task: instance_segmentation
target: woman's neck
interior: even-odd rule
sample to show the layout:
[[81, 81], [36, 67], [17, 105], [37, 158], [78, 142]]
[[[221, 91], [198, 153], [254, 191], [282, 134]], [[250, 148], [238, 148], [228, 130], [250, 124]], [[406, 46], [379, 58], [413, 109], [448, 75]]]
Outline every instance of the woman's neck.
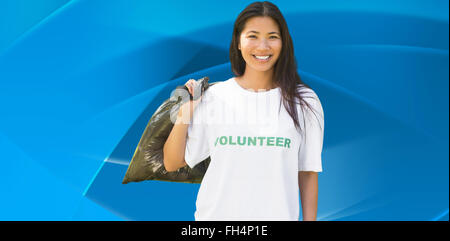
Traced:
[[236, 81], [243, 87], [247, 89], [250, 89], [256, 92], [257, 91], [262, 89], [267, 90], [271, 90], [269, 89], [277, 88], [276, 87], [272, 80], [273, 73], [273, 69], [270, 70], [265, 72], [251, 70], [247, 67], [245, 73], [241, 76], [240, 77], [236, 77]]

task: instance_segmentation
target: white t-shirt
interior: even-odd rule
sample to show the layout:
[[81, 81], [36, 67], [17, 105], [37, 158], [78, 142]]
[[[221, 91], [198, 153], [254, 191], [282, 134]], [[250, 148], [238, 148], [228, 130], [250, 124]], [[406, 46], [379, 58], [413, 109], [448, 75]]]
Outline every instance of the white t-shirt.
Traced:
[[[310, 112], [305, 112], [306, 124], [306, 141], [295, 127], [292, 119], [281, 101], [281, 89], [279, 88], [257, 92], [245, 89], [237, 83], [234, 77], [225, 81], [214, 84], [205, 91], [201, 101], [196, 108], [191, 123], [188, 128], [185, 153], [185, 161], [191, 169], [210, 155], [211, 161], [203, 179], [197, 196], [195, 216], [195, 221], [206, 220], [299, 220], [299, 200], [298, 171], [307, 171], [322, 172], [321, 156], [324, 131], [323, 110], [319, 99], [313, 90], [308, 89], [308, 94], [315, 98], [304, 98], [314, 108], [318, 119]], [[303, 121], [302, 108], [297, 104], [298, 119], [303, 131]]]

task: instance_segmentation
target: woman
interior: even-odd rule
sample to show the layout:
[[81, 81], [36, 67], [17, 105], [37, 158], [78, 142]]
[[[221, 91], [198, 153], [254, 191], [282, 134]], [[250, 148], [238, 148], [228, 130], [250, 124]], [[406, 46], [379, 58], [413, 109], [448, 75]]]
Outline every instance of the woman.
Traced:
[[[303, 220], [315, 220], [317, 212], [318, 186], [318, 172], [322, 171], [321, 158], [324, 122], [322, 106], [318, 97], [312, 89], [302, 82], [297, 72], [292, 41], [284, 18], [278, 8], [270, 2], [255, 2], [246, 7], [239, 15], [234, 25], [233, 35], [230, 50], [230, 61], [235, 77], [212, 85], [201, 98], [194, 102], [189, 102], [181, 107], [175, 124], [164, 146], [164, 164], [167, 171], [175, 171], [186, 165], [192, 168], [210, 155], [211, 162], [200, 186], [196, 204], [195, 220], [299, 220], [299, 189], [302, 204]], [[191, 94], [198, 83], [194, 80], [190, 80], [185, 84]]]

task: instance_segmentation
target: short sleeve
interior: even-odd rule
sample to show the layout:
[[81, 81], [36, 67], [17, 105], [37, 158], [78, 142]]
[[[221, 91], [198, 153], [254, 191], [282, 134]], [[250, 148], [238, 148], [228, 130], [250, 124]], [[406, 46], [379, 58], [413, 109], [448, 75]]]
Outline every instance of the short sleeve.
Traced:
[[[306, 106], [303, 107], [305, 112], [303, 117], [299, 118], [301, 121], [305, 120], [305, 124], [306, 130], [303, 129], [303, 134], [298, 155], [298, 171], [305, 171], [322, 172], [322, 153], [324, 134], [324, 114], [322, 106], [320, 100], [314, 91], [310, 90], [305, 96], [304, 100], [310, 104], [313, 110], [313, 112]], [[299, 124], [303, 126], [303, 122]]]
[[191, 123], [189, 124], [187, 132], [185, 154], [185, 161], [190, 168], [192, 168], [202, 161], [206, 159], [210, 154], [209, 150], [207, 130], [206, 113], [206, 102], [203, 95], [201, 102], [195, 108]]

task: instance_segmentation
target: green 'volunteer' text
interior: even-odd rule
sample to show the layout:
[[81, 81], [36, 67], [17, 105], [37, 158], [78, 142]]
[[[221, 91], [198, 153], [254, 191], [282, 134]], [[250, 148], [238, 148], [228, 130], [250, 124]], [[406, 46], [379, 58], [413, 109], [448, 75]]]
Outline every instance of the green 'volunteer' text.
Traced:
[[257, 137], [241, 136], [234, 137], [236, 136], [221, 136], [216, 138], [215, 142], [215, 146], [220, 145], [224, 145], [257, 146], [274, 146], [281, 147], [290, 148], [290, 145], [291, 141], [289, 138], [279, 137], [265, 137], [261, 136]]

